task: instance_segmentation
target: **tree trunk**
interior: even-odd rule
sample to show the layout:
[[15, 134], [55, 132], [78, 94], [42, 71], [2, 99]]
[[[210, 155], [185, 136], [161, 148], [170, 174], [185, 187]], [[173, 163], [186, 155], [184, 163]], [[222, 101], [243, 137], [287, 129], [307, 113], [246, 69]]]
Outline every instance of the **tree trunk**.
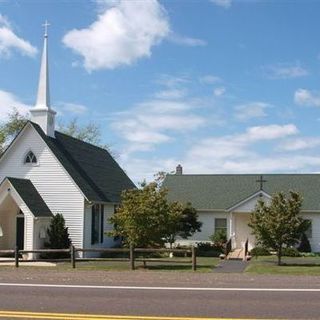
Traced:
[[282, 252], [282, 248], [281, 246], [278, 250], [277, 254], [278, 262], [278, 266], [282, 265], [281, 264]]

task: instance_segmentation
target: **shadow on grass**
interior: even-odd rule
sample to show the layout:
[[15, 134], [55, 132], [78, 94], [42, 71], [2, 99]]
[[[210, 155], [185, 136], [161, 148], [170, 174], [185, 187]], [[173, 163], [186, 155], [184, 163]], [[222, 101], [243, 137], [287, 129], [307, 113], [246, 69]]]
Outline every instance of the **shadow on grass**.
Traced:
[[300, 263], [283, 263], [279, 266], [292, 267], [320, 267], [320, 264], [316, 264]]
[[[191, 265], [148, 265], [145, 267], [141, 266], [137, 266], [137, 269], [153, 270], [166, 271], [192, 271], [192, 269]], [[198, 265], [197, 268], [197, 270], [201, 271], [209, 271], [213, 269], [215, 267], [211, 265]]]

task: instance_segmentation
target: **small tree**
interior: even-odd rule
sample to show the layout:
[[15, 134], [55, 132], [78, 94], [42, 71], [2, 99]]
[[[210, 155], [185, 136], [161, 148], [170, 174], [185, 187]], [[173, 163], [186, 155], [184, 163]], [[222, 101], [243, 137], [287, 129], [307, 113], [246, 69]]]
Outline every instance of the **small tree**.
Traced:
[[0, 155], [5, 150], [8, 145], [15, 137], [20, 131], [26, 123], [28, 121], [28, 117], [21, 114], [17, 109], [13, 108], [8, 114], [8, 118], [7, 121], [1, 123], [0, 126]]
[[309, 222], [300, 216], [300, 211], [302, 204], [302, 198], [299, 193], [291, 191], [289, 198], [282, 192], [273, 195], [270, 205], [267, 205], [263, 200], [259, 200], [254, 211], [251, 213], [249, 226], [252, 228], [252, 233], [255, 235], [257, 243], [264, 247], [274, 249], [277, 253], [278, 261], [278, 265], [281, 265], [281, 260], [283, 248], [296, 245], [301, 237], [302, 233], [306, 231], [309, 226]]
[[102, 143], [100, 127], [95, 123], [91, 122], [83, 125], [79, 123], [78, 118], [73, 118], [71, 121], [65, 124], [65, 123], [60, 122], [58, 126], [59, 127], [59, 131], [67, 135], [69, 135], [75, 138], [83, 141], [100, 147], [105, 149], [109, 151], [109, 153], [113, 154], [110, 146]]
[[216, 231], [214, 234], [209, 237], [209, 238], [213, 243], [215, 248], [222, 251], [224, 249], [227, 242], [227, 235], [226, 231], [221, 229], [221, 230]]
[[198, 216], [196, 211], [189, 203], [185, 206], [179, 202], [168, 203], [167, 194], [167, 190], [163, 188], [159, 188], [159, 185], [156, 181], [149, 184], [144, 183], [141, 185], [141, 189], [131, 189], [123, 192], [121, 198], [121, 203], [118, 209], [108, 221], [114, 225], [114, 230], [108, 233], [111, 236], [123, 239], [124, 244], [128, 246], [131, 245], [137, 247], [160, 246], [167, 242], [172, 246], [178, 235], [185, 239], [194, 233], [201, 230], [202, 223], [198, 221]]
[[[56, 214], [52, 219], [48, 229], [47, 228], [48, 241], [49, 242], [45, 243], [45, 247], [52, 249], [67, 249], [71, 246], [71, 241], [69, 237], [68, 229], [65, 225], [65, 220], [62, 214]], [[66, 254], [53, 253], [49, 255], [52, 258], [61, 258], [67, 256]]]
[[308, 238], [306, 234], [304, 232], [301, 237], [300, 243], [298, 247], [298, 251], [303, 252], [311, 252], [311, 246]]
[[191, 236], [196, 232], [200, 232], [201, 230], [202, 222], [198, 221], [198, 215], [196, 209], [192, 207], [191, 203], [187, 203], [184, 207], [180, 202], [173, 202], [170, 206], [170, 210], [167, 224], [166, 229], [167, 233], [166, 240], [170, 245], [170, 249], [178, 236], [184, 239], [186, 239]]
[[[112, 155], [113, 153], [108, 145], [101, 143], [101, 132], [99, 127], [94, 123], [89, 123], [84, 125], [80, 124], [76, 118], [65, 124], [60, 123], [59, 130], [64, 133], [73, 137], [81, 140], [101, 147], [108, 150]], [[29, 119], [30, 119], [28, 115], [25, 115], [19, 112], [16, 108], [12, 108], [8, 114], [7, 119], [4, 121], [0, 122], [0, 155], [4, 152], [6, 148], [9, 144], [17, 135], [21, 130]]]
[[166, 229], [170, 207], [170, 206], [166, 198], [167, 191], [163, 189], [158, 189], [156, 182], [149, 184], [144, 184], [141, 189], [131, 189], [123, 192], [121, 198], [121, 203], [117, 211], [109, 220], [114, 226], [114, 230], [109, 233], [110, 236], [119, 237], [123, 238], [124, 244], [127, 245], [132, 245], [136, 247], [158, 246], [163, 244], [166, 233]]

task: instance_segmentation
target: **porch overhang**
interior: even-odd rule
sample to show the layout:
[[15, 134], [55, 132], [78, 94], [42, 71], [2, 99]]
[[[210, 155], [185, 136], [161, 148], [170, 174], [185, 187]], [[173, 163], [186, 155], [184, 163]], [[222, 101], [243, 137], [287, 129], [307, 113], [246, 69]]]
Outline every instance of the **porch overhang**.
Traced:
[[[230, 207], [225, 210], [228, 212], [232, 212], [236, 211], [247, 203], [256, 198], [262, 198], [271, 199], [271, 195], [262, 190], [260, 190], [252, 194], [246, 198], [236, 203]], [[251, 211], [250, 209], [249, 211]]]
[[54, 216], [35, 187], [31, 181], [27, 179], [14, 178], [10, 177], [6, 177], [0, 184], [0, 204], [10, 195], [14, 200], [19, 207], [27, 207], [31, 214], [36, 218], [50, 218]]

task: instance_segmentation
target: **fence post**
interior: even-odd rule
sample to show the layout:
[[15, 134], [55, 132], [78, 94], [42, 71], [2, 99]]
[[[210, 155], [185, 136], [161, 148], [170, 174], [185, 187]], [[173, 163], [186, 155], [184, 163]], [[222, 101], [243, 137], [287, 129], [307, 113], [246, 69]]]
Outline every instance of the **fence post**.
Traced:
[[135, 269], [134, 254], [134, 249], [133, 245], [130, 244], [130, 266], [131, 270], [134, 270]]
[[192, 256], [192, 271], [196, 271], [197, 267], [196, 260], [196, 249], [193, 245], [191, 248]]
[[19, 266], [19, 249], [17, 245], [15, 248], [15, 254], [14, 252], [15, 258], [15, 267], [18, 268]]
[[70, 247], [70, 255], [72, 268], [75, 268], [76, 266], [76, 259], [75, 252], [75, 248], [72, 244]]

